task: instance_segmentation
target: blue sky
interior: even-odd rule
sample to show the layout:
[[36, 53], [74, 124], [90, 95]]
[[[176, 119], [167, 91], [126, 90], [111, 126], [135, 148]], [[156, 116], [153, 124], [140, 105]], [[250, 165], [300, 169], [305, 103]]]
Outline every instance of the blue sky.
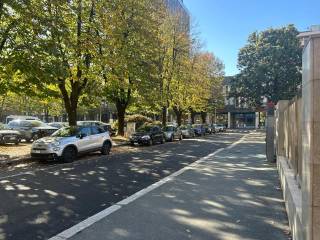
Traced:
[[226, 69], [226, 75], [233, 75], [237, 73], [237, 57], [239, 49], [244, 46], [250, 33], [257, 31], [261, 31], [271, 27], [280, 27], [292, 23], [301, 31], [306, 31], [310, 25], [320, 24], [320, 0], [229, 0], [183, 0], [189, 10], [193, 19], [197, 26], [199, 32], [201, 32], [201, 38], [205, 45], [205, 49], [214, 53], [224, 62]]

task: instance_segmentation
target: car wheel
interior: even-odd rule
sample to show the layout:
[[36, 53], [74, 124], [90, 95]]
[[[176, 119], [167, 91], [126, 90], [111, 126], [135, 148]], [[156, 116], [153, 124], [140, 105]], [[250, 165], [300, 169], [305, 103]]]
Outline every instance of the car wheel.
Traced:
[[77, 156], [77, 152], [75, 148], [73, 147], [68, 147], [63, 151], [62, 158], [63, 162], [69, 163], [73, 162], [76, 158]]
[[162, 137], [160, 143], [163, 144], [164, 144], [165, 140], [164, 141], [164, 137]]
[[21, 141], [21, 139], [17, 139], [17, 142], [16, 140], [15, 145], [19, 145], [19, 144]]
[[174, 135], [171, 135], [170, 142], [173, 142], [174, 140]]
[[101, 151], [101, 154], [104, 155], [109, 155], [110, 153], [111, 148], [111, 144], [107, 141], [106, 140], [103, 144]]
[[135, 145], [134, 142], [130, 142], [130, 145], [133, 146]]
[[27, 143], [30, 143], [32, 140], [33, 139], [25, 139]]
[[153, 141], [151, 137], [150, 140], [148, 142], [148, 146], [152, 146], [153, 145]]

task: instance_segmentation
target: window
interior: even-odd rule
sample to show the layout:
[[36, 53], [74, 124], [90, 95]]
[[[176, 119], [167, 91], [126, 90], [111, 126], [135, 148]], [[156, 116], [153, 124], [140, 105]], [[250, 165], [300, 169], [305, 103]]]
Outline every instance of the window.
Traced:
[[90, 136], [91, 135], [91, 131], [90, 127], [85, 127], [81, 129], [80, 134], [86, 136]]
[[91, 134], [93, 135], [100, 134], [106, 132], [100, 127], [92, 127], [91, 130]]

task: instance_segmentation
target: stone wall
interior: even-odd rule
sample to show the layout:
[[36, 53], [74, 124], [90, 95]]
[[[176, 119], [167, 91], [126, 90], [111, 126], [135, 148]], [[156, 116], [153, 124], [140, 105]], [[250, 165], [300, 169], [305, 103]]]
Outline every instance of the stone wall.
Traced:
[[301, 99], [297, 98], [291, 101], [280, 101], [277, 106], [276, 111], [275, 129], [276, 133], [276, 145], [277, 162], [287, 210], [290, 224], [292, 231], [294, 240], [320, 240], [320, 32], [310, 32], [301, 34], [304, 43], [303, 60], [303, 72], [302, 95]]

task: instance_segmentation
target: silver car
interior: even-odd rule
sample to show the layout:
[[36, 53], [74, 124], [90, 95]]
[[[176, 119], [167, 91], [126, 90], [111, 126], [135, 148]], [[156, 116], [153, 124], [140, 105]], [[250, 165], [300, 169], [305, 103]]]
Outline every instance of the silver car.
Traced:
[[183, 137], [186, 138], [191, 138], [195, 137], [195, 132], [193, 128], [192, 129], [192, 125], [183, 125], [180, 127]]
[[183, 138], [182, 132], [181, 132], [180, 128], [177, 127], [172, 125], [169, 125], [165, 127], [164, 126], [163, 130], [166, 142], [167, 141], [173, 142], [175, 139], [182, 140]]
[[112, 141], [110, 137], [108, 132], [104, 131], [103, 129], [96, 126], [80, 126], [76, 127], [68, 127], [62, 128], [57, 131], [49, 137], [42, 138], [36, 141], [32, 144], [31, 153], [32, 158], [51, 159], [55, 160], [60, 159], [65, 162], [73, 162], [77, 158], [78, 154], [99, 151], [104, 155], [108, 155], [111, 149], [112, 145]]

